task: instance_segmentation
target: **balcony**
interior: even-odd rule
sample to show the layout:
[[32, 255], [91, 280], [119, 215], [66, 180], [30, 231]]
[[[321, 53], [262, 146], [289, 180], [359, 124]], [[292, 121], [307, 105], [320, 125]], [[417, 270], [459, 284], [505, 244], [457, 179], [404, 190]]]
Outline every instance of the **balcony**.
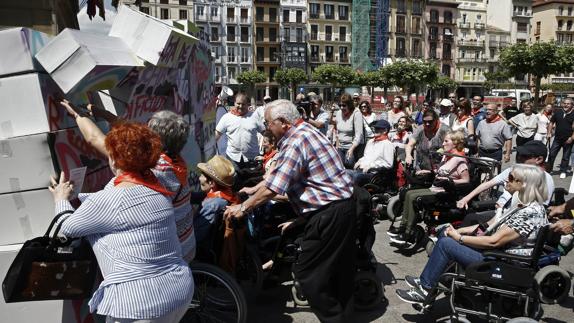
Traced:
[[210, 16], [209, 19], [210, 22], [221, 22], [221, 16], [219, 15], [215, 16]]
[[431, 41], [438, 41], [439, 39], [438, 34], [429, 34], [428, 39]]
[[319, 13], [310, 13], [309, 18], [312, 19], [319, 19], [320, 16]]
[[485, 24], [483, 23], [475, 23], [474, 26], [475, 29], [479, 29], [480, 30], [485, 29]]
[[344, 63], [348, 63], [349, 61], [349, 60], [348, 56], [342, 56], [339, 58], [339, 62]]
[[513, 12], [513, 17], [527, 18], [531, 18], [532, 16], [532, 12], [526, 11], [517, 11]]
[[311, 56], [310, 58], [310, 62], [316, 62], [316, 63], [320, 62], [320, 60], [319, 56]]
[[492, 58], [490, 58], [490, 57], [485, 60], [489, 63], [497, 63], [499, 62], [499, 58], [498, 57]]
[[236, 23], [237, 21], [237, 20], [236, 16], [227, 16], [226, 18], [226, 22], [232, 24], [232, 23]]
[[485, 43], [485, 41], [475, 41], [459, 40], [458, 42], [458, 46], [471, 47], [484, 47]]
[[498, 48], [499, 46], [499, 42], [495, 40], [490, 40], [489, 43], [489, 48]]
[[236, 35], [234, 34], [228, 34], [226, 37], [226, 41], [229, 42], [236, 42]]
[[486, 59], [484, 58], [477, 58], [473, 57], [475, 58], [459, 58], [457, 59], [457, 63], [485, 63], [486, 61]]
[[251, 43], [250, 38], [248, 34], [242, 34], [240, 37], [240, 42], [245, 43]]
[[452, 42], [454, 41], [454, 37], [451, 35], [443, 35], [443, 41], [446, 42]]
[[574, 83], [574, 78], [570, 77], [553, 77], [552, 76], [551, 81], [553, 84], [558, 83]]
[[241, 24], [251, 24], [251, 17], [246, 17], [242, 16], [238, 18], [240, 19], [239, 20]]
[[442, 59], [443, 60], [452, 60], [452, 55], [448, 54], [443, 54]]
[[459, 23], [459, 28], [465, 29], [469, 29], [471, 25], [469, 24], [471, 23], [461, 23], [463, 22]]

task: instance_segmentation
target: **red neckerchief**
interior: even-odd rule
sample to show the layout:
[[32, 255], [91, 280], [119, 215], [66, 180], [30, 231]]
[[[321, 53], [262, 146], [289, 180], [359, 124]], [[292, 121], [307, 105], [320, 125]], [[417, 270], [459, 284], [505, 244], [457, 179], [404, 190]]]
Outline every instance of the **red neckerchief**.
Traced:
[[276, 155], [277, 151], [278, 150], [274, 149], [269, 152], [270, 153], [265, 153], [263, 157], [263, 165], [266, 166], [269, 161]]
[[342, 112], [342, 115], [343, 119], [349, 119], [352, 114], [353, 114], [354, 110], [350, 110], [348, 114], [346, 114]]
[[497, 114], [493, 119], [492, 117], [492, 120], [487, 119], [489, 118], [484, 119], [488, 122], [486, 123], [493, 123], [498, 121], [502, 119], [500, 115]]
[[552, 111], [551, 110], [548, 114], [544, 109], [543, 114], [548, 117], [552, 115]]
[[165, 153], [161, 153], [161, 158], [166, 161], [167, 164], [169, 164], [173, 170], [179, 182], [182, 186], [186, 185], [188, 180], [188, 171], [187, 166], [185, 163], [184, 159], [180, 156], [177, 157], [177, 161], [175, 162], [167, 155]]
[[401, 109], [399, 108], [393, 108], [392, 111], [394, 114], [397, 114], [401, 112]]
[[388, 140], [388, 135], [386, 134], [382, 134], [374, 137], [374, 142], [380, 142], [378, 141]]
[[230, 113], [236, 116], [242, 117], [243, 115], [239, 113], [235, 107], [234, 107], [228, 111], [230, 112]]
[[[455, 148], [454, 148], [447, 152], [450, 154], [458, 156], [465, 156], [465, 155], [464, 151], [460, 151]], [[445, 156], [445, 162], [446, 162], [456, 156]]]
[[474, 116], [479, 113], [480, 113], [481, 108], [479, 107], [480, 108], [475, 108], [473, 107], [471, 111], [471, 115]]
[[459, 117], [459, 123], [461, 123], [470, 118], [470, 116], [466, 115], [462, 116], [464, 117]]
[[361, 112], [364, 117], [368, 117], [371, 113], [365, 112], [364, 113], [361, 109]]
[[149, 170], [147, 170], [142, 174], [131, 172], [124, 172], [120, 175], [115, 178], [114, 183], [115, 187], [123, 182], [127, 182], [145, 186], [149, 188], [166, 196], [170, 196], [175, 193], [169, 191], [162, 185], [154, 174]]
[[223, 188], [222, 190], [214, 191], [213, 189], [208, 192], [207, 197], [208, 198], [220, 198], [224, 199], [230, 203], [233, 204], [237, 204], [241, 203], [241, 202], [237, 196], [232, 192], [231, 188]]
[[405, 130], [397, 131], [396, 134], [397, 138], [402, 142], [402, 140], [404, 136], [407, 133], [406, 128]]
[[433, 138], [435, 134], [436, 134], [439, 129], [441, 124], [440, 120], [435, 120], [435, 123], [433, 127], [430, 131], [432, 135]]

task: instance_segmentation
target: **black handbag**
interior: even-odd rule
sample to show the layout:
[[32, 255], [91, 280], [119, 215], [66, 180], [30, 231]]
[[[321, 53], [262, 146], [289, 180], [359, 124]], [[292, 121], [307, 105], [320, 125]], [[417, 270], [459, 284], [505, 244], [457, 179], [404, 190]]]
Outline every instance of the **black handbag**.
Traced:
[[2, 288], [5, 303], [29, 301], [49, 300], [82, 299], [90, 297], [98, 270], [97, 260], [88, 241], [84, 238], [69, 239], [57, 236], [63, 221], [57, 226], [52, 236], [50, 237], [51, 230], [60, 217], [66, 214], [72, 213], [72, 211], [64, 211], [55, 216], [44, 235], [25, 242], [12, 263], [3, 281]]

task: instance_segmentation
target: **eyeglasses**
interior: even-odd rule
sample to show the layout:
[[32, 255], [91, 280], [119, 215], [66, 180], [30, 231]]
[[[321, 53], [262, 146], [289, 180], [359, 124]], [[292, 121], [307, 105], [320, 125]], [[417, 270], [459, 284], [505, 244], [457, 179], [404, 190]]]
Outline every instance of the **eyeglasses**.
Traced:
[[341, 107], [347, 107], [347, 104], [342, 103], [338, 105]]
[[511, 172], [508, 177], [508, 182], [515, 182], [520, 180], [516, 179], [512, 173]]
[[367, 106], [366, 105], [362, 105], [361, 108], [367, 108]]
[[430, 125], [435, 121], [433, 120], [423, 120], [423, 124], [426, 125]]

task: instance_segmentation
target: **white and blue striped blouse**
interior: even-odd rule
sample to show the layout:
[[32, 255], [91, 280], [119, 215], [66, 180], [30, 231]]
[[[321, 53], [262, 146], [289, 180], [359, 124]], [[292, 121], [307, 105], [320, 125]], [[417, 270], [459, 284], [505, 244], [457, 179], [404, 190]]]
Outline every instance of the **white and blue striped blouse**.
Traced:
[[[182, 258], [180, 243], [178, 239], [172, 203], [169, 199], [159, 193], [141, 185], [121, 188], [114, 187], [112, 179], [101, 192], [81, 195], [82, 205], [72, 214], [64, 220], [60, 233], [69, 237], [86, 237], [91, 243], [104, 279], [89, 303], [90, 311], [117, 318], [146, 319], [161, 317], [173, 311], [191, 300], [194, 288], [191, 270]], [[69, 201], [59, 201], [56, 205], [56, 213], [66, 210], [74, 210]]]

